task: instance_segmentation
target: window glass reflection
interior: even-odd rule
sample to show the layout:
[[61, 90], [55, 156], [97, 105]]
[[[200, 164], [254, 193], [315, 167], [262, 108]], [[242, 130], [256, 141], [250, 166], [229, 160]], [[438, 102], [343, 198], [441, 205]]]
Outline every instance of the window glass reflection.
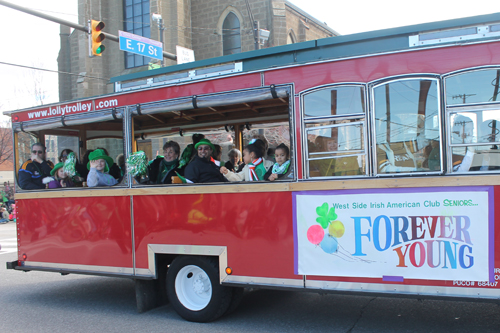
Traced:
[[445, 80], [446, 88], [446, 105], [454, 105], [480, 103], [484, 103], [500, 101], [499, 91], [500, 69], [493, 69], [489, 70], [480, 70], [457, 75], [450, 77]]
[[311, 158], [345, 152], [356, 153], [360, 153], [364, 152], [363, 132], [363, 128], [362, 124], [358, 122], [354, 122], [354, 124], [349, 124], [349, 121], [336, 122], [338, 123], [342, 123], [342, 125], [333, 127], [332, 124], [337, 123], [332, 121], [333, 122], [327, 122], [311, 124], [306, 125], [306, 130], [308, 141], [308, 157]]
[[437, 171], [441, 170], [440, 152], [439, 107], [437, 84], [435, 80], [418, 79], [413, 80], [403, 80], [389, 83], [374, 88], [375, 114], [375, 133], [376, 137], [378, 173], [392, 173], [426, 171]]
[[364, 90], [362, 87], [349, 86], [345, 87], [339, 87], [324, 89], [308, 94], [304, 96], [304, 117], [313, 117], [339, 115], [356, 114], [364, 113]]

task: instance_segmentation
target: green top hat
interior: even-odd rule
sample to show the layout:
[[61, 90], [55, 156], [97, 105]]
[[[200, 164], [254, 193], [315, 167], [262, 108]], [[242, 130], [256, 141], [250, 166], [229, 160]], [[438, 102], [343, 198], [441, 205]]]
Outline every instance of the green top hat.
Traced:
[[106, 165], [104, 171], [105, 172], [109, 172], [109, 168], [114, 164], [113, 159], [107, 155], [106, 154], [103, 149], [97, 149], [95, 150], [89, 154], [89, 162], [87, 166], [88, 170], [90, 170], [90, 161], [99, 160], [99, 159], [103, 159], [106, 161]]
[[50, 172], [50, 175], [53, 176], [56, 174], [57, 170], [63, 167], [64, 166], [64, 162], [59, 162], [59, 164], [58, 162]]
[[213, 150], [215, 150], [215, 148], [211, 142], [207, 139], [201, 139], [197, 144], [196, 142], [195, 149], [199, 149], [197, 148], [202, 145], [206, 145], [211, 146], [209, 147]]

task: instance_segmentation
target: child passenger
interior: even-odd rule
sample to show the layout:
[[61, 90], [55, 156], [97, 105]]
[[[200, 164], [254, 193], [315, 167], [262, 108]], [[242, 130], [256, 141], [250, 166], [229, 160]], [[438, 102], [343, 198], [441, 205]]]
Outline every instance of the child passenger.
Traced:
[[252, 143], [246, 146], [243, 151], [243, 159], [245, 166], [241, 172], [237, 173], [230, 171], [225, 167], [221, 167], [220, 170], [225, 176], [229, 181], [256, 181], [263, 180], [267, 169], [266, 168], [267, 161], [263, 159], [263, 150], [261, 146], [251, 141]]
[[75, 186], [71, 179], [63, 169], [64, 163], [65, 162], [61, 162], [56, 164], [50, 173], [52, 177], [47, 177], [43, 179], [43, 183], [48, 184], [49, 189], [69, 187], [73, 187]]
[[109, 174], [109, 170], [110, 166], [114, 163], [113, 159], [106, 154], [103, 149], [97, 149], [89, 154], [89, 162], [87, 166], [89, 172], [87, 178], [87, 183], [88, 187], [105, 186], [111, 186], [117, 184], [117, 180]]
[[268, 170], [264, 176], [264, 180], [274, 181], [274, 180], [282, 178], [288, 176], [291, 172], [292, 169], [289, 157], [290, 153], [289, 154], [289, 149], [285, 144], [281, 143], [275, 150], [275, 157], [276, 163]]

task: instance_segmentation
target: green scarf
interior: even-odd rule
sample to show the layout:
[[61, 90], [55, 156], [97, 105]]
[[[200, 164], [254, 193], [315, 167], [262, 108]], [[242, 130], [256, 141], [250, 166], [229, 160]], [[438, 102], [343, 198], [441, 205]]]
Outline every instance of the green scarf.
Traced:
[[165, 178], [169, 172], [177, 166], [178, 160], [179, 159], [176, 159], [170, 162], [165, 161], [163, 158], [160, 164], [156, 183], [159, 184], [163, 184]]

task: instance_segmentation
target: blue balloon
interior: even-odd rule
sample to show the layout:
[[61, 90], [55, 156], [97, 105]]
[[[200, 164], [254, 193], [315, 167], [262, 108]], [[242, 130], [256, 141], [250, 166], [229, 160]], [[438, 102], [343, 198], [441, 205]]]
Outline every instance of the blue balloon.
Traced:
[[336, 253], [338, 249], [338, 243], [337, 238], [334, 237], [326, 233], [321, 243], [320, 242], [320, 246], [326, 253], [331, 254]]

